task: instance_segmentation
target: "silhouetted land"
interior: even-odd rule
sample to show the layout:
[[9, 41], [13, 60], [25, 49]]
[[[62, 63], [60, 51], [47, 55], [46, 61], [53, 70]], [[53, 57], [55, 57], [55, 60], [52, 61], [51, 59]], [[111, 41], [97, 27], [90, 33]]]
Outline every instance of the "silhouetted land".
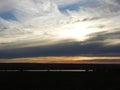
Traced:
[[47, 63], [46, 64], [40, 63], [0, 63], [0, 69], [1, 71], [14, 70], [21, 71], [25, 71], [30, 70], [28, 71], [33, 70], [44, 70], [48, 71], [57, 70], [83, 70], [87, 71], [91, 70], [95, 72], [98, 71], [119, 71], [120, 69], [120, 64], [69, 64], [55, 63], [51, 64]]
[[[0, 71], [1, 69], [0, 76], [0, 90], [6, 90], [4, 89], [11, 90], [91, 90], [95, 89], [96, 90], [100, 89], [103, 90], [103, 89], [108, 90], [119, 90], [120, 88], [120, 84], [119, 86], [120, 80], [120, 74], [117, 72], [120, 72], [120, 65], [118, 64], [36, 64], [30, 63], [32, 64], [24, 63], [13, 63], [9, 64], [1, 63], [0, 66]], [[85, 70], [85, 72], [75, 71], [77, 72], [71, 71], [66, 71], [64, 72], [60, 71], [56, 71], [52, 72], [51, 70]], [[40, 70], [48, 70], [46, 71], [38, 71]], [[93, 70], [92, 72], [88, 70]], [[15, 70], [17, 71], [14, 71]]]

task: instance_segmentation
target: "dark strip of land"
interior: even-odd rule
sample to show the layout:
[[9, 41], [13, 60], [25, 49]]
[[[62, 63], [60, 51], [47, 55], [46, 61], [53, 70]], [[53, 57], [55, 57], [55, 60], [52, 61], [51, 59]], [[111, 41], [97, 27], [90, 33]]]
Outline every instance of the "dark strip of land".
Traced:
[[37, 70], [45, 70], [49, 71], [56, 70], [60, 70], [62, 71], [69, 70], [69, 71], [72, 70], [70, 71], [77, 70], [75, 71], [79, 70], [94, 71], [120, 71], [120, 64], [59, 64], [61, 63], [57, 64], [59, 63], [54, 64], [56, 63], [51, 64], [47, 63], [48, 64], [38, 63], [0, 63], [0, 71], [13, 70], [23, 71], [32, 70], [32, 71]]

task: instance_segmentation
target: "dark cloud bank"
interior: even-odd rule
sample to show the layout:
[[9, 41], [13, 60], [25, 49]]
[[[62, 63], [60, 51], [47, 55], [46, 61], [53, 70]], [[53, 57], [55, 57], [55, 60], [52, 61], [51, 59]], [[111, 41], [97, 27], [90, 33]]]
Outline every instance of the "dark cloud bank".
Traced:
[[119, 45], [109, 46], [104, 46], [103, 44], [96, 42], [98, 43], [86, 43], [71, 41], [73, 42], [64, 42], [64, 41], [61, 43], [52, 45], [44, 46], [24, 48], [15, 49], [3, 50], [0, 51], [0, 58], [18, 58], [33, 57], [48, 56], [81, 56], [79, 55], [88, 56], [120, 56], [120, 47]]

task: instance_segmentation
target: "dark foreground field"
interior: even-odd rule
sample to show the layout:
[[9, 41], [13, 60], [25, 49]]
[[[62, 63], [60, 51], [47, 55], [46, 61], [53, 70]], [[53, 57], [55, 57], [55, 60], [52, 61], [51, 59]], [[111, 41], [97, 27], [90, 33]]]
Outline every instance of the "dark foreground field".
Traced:
[[0, 64], [0, 90], [41, 90], [94, 90], [92, 89], [97, 90], [99, 89], [104, 90], [102, 89], [111, 90], [119, 90], [120, 88], [120, 73], [119, 75], [120, 69], [120, 65], [101, 65], [103, 64], [98, 65], [90, 64], [92, 65], [84, 64], [76, 64], [78, 65], [72, 64]]

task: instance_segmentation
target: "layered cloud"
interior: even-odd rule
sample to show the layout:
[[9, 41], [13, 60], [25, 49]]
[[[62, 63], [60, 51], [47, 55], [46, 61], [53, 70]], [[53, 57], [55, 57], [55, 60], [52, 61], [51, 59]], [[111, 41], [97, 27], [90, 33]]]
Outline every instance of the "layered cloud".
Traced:
[[[118, 48], [118, 50], [120, 49], [119, 44], [120, 46], [120, 35], [119, 37], [120, 31], [119, 19], [120, 17], [120, 1], [118, 0], [86, 0], [71, 0], [67, 1], [63, 0], [9, 0], [1, 0], [0, 3], [0, 43], [1, 57], [6, 55], [6, 50], [13, 49], [17, 50], [16, 48], [28, 48], [37, 48], [48, 47], [48, 51], [47, 49], [45, 49], [46, 55], [51, 55], [51, 49], [49, 53], [49, 47], [51, 47], [51, 45], [55, 46], [59, 44], [61, 45], [65, 42], [65, 46], [59, 46], [63, 48], [69, 46], [74, 49], [73, 50], [73, 51], [64, 53], [65, 51], [63, 50], [60, 55], [67, 55], [73, 55], [86, 54], [83, 52], [88, 52], [90, 52], [87, 54], [95, 54], [88, 50], [92, 47], [91, 46], [91, 45], [95, 45], [95, 46], [91, 48], [95, 50], [101, 55], [104, 50], [105, 49], [107, 54], [111, 54], [114, 48]], [[81, 49], [78, 52], [78, 53], [74, 51], [75, 46], [71, 46], [71, 43], [73, 43], [76, 45], [76, 43], [80, 43], [78, 47]], [[37, 56], [42, 55], [43, 55], [44, 48], [41, 52], [39, 52]], [[119, 51], [116, 51], [115, 54], [119, 55], [120, 53]], [[99, 52], [100, 48], [103, 51]], [[97, 46], [98, 44], [100, 47], [99, 49]], [[54, 55], [58, 55], [60, 54], [52, 54]], [[83, 47], [83, 49], [81, 48], [79, 47]], [[37, 52], [39, 51], [34, 51]]]

